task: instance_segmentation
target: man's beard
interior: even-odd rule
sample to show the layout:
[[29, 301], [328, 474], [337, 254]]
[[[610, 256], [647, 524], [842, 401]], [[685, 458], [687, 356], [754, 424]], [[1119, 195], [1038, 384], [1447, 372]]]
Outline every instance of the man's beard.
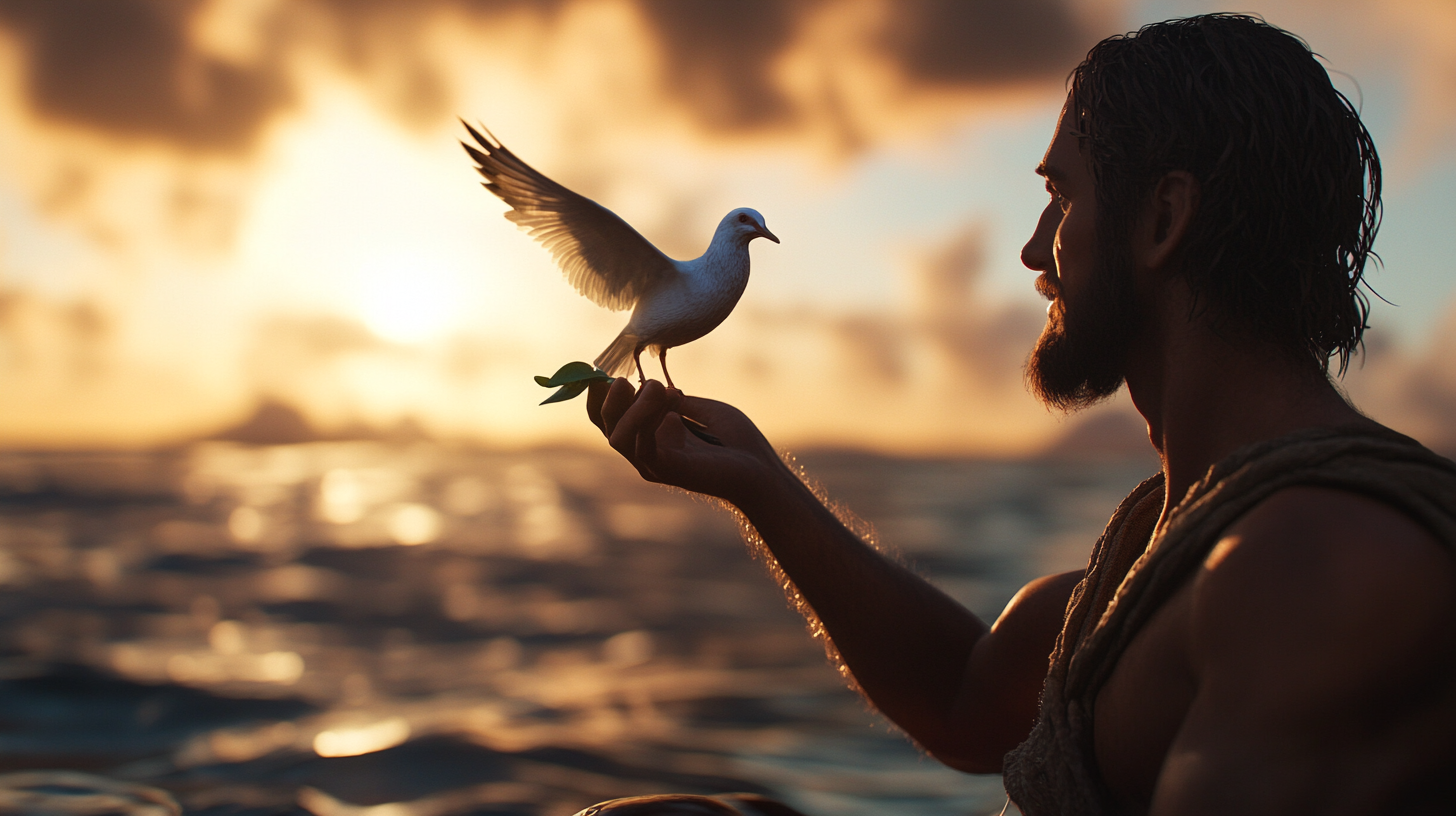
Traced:
[[1113, 396], [1124, 382], [1128, 355], [1138, 328], [1133, 289], [1130, 258], [1117, 256], [1131, 253], [1099, 253], [1098, 265], [1088, 286], [1078, 296], [1078, 301], [1069, 305], [1060, 284], [1044, 274], [1036, 283], [1038, 291], [1054, 300], [1048, 312], [1048, 320], [1027, 362], [1025, 375], [1029, 387], [1044, 404], [1065, 411], [1081, 410]]

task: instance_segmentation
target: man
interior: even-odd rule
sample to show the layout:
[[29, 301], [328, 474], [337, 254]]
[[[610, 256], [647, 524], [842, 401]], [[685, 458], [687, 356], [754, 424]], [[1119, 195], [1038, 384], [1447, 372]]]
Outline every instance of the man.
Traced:
[[[744, 513], [870, 700], [939, 760], [972, 773], [1005, 771], [1008, 790], [1026, 813], [1299, 814], [1447, 813], [1456, 801], [1456, 559], [1456, 466], [1356, 412], [1327, 375], [1332, 356], [1342, 373], [1365, 328], [1366, 303], [1357, 287], [1379, 220], [1379, 159], [1358, 117], [1302, 42], [1252, 17], [1211, 15], [1163, 23], [1098, 44], [1073, 74], [1068, 102], [1040, 168], [1051, 199], [1021, 255], [1050, 304], [1047, 324], [1028, 364], [1028, 381], [1046, 403], [1070, 410], [1104, 399], [1126, 383], [1163, 468], [1122, 503], [1084, 571], [1044, 577], [1026, 586], [991, 626], [856, 538], [806, 489], [747, 418], [729, 406], [647, 384], [637, 393], [625, 379], [592, 390], [588, 413], [644, 478], [723, 498]], [[706, 423], [724, 445], [709, 445], [684, 430], [679, 411]]]

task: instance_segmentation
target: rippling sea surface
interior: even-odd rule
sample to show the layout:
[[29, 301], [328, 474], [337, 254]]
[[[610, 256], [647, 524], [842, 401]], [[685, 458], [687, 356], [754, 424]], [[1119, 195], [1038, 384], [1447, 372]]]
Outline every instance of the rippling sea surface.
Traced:
[[[962, 775], [924, 757], [845, 687], [722, 510], [689, 496], [645, 483], [609, 453], [563, 450], [499, 453], [437, 445], [339, 442], [259, 447], [209, 442], [169, 452], [116, 454], [0, 453], [0, 772], [68, 768], [162, 788], [194, 814], [355, 816], [565, 815], [604, 798], [662, 792], [761, 791], [816, 815], [998, 813], [1006, 800], [999, 778]], [[800, 457], [807, 470], [923, 574], [984, 617], [993, 617], [1025, 581], [1048, 572], [1079, 568], [1116, 501], [1151, 470], [1148, 462], [1098, 463], [914, 460], [827, 453]]]

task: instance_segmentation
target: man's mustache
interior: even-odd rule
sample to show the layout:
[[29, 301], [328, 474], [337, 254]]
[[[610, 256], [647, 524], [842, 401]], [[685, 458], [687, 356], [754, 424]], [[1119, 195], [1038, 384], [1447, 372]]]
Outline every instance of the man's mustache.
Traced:
[[1061, 296], [1059, 280], [1052, 274], [1048, 272], [1044, 272], [1035, 279], [1034, 286], [1037, 292], [1048, 300], [1056, 300]]

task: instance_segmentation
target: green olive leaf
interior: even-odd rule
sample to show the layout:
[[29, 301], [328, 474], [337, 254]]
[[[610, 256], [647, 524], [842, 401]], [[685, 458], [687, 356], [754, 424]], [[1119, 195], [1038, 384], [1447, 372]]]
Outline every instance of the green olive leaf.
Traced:
[[540, 403], [542, 405], [570, 400], [578, 396], [586, 390], [590, 383], [585, 381], [580, 382], [574, 382], [565, 384], [555, 393]]
[[548, 378], [540, 376], [533, 377], [537, 383], [543, 387], [555, 387], [578, 383], [588, 384], [596, 381], [609, 382], [615, 379], [589, 363], [577, 361], [563, 365], [555, 374]]

